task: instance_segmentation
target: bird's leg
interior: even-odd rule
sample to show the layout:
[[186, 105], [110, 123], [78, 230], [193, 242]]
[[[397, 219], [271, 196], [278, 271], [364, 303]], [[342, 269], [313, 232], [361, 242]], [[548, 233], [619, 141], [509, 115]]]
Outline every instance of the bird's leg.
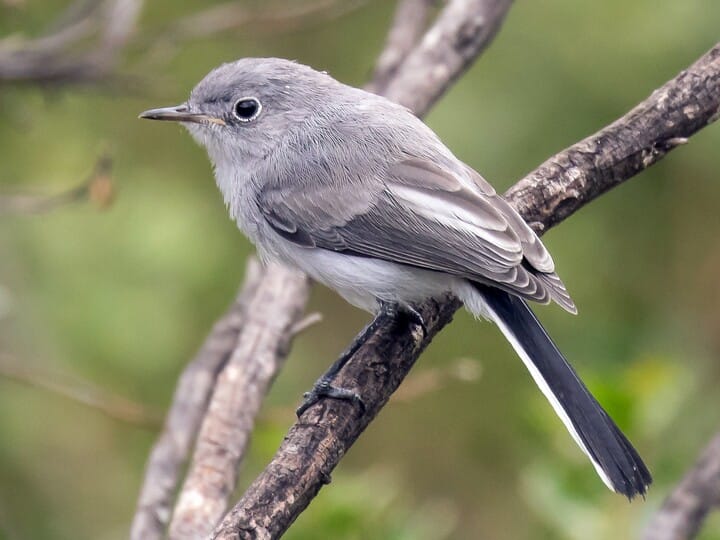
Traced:
[[359, 406], [361, 412], [365, 412], [365, 405], [360, 396], [352, 390], [331, 385], [337, 375], [357, 351], [377, 329], [387, 322], [395, 318], [399, 312], [405, 314], [412, 323], [419, 325], [423, 332], [423, 336], [427, 336], [427, 329], [420, 313], [411, 307], [394, 303], [380, 302], [380, 309], [373, 320], [357, 335], [351, 344], [322, 376], [317, 380], [312, 389], [304, 394], [304, 400], [296, 412], [299, 418], [308, 408], [324, 397], [351, 401]]
[[299, 418], [308, 408], [324, 397], [351, 401], [358, 404], [363, 413], [365, 409], [365, 405], [359, 395], [354, 391], [344, 388], [333, 386], [332, 382], [338, 374], [363, 343], [367, 341], [370, 335], [380, 327], [384, 319], [389, 313], [385, 308], [385, 304], [381, 304], [381, 308], [373, 320], [358, 334], [350, 345], [321, 377], [315, 383], [310, 391], [305, 393], [303, 402], [295, 412]]

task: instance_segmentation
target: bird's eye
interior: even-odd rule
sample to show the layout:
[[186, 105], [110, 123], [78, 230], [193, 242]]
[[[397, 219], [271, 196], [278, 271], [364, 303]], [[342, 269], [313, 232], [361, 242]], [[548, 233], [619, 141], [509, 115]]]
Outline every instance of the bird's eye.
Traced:
[[246, 97], [238, 100], [233, 107], [233, 113], [237, 119], [243, 122], [249, 122], [255, 120], [260, 114], [262, 107], [260, 101], [254, 97]]

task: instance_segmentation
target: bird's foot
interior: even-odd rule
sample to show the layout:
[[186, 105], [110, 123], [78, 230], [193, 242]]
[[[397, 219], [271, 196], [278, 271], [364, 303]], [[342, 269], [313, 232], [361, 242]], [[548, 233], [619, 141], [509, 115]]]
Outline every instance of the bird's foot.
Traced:
[[423, 335], [423, 339], [427, 337], [428, 333], [427, 327], [421, 313], [412, 306], [408, 304], [388, 303], [381, 303], [381, 312], [390, 317], [395, 318], [399, 314], [403, 315], [407, 320], [421, 329]]
[[423, 335], [423, 339], [428, 336], [428, 330], [424, 320], [421, 313], [409, 305], [405, 305], [400, 307], [400, 311], [408, 318], [408, 320], [417, 326], [421, 329]]
[[359, 394], [349, 389], [335, 386], [332, 385], [331, 380], [324, 377], [316, 382], [311, 391], [305, 393], [303, 402], [296, 411], [296, 415], [299, 417], [310, 407], [323, 398], [329, 398], [347, 401], [351, 402], [359, 407], [362, 415], [366, 408], [362, 399]]
[[398, 314], [402, 314], [412, 323], [420, 328], [423, 334], [423, 339], [429, 334], [422, 316], [418, 311], [408, 304], [401, 305], [396, 303], [381, 302], [379, 311], [374, 320], [358, 335], [350, 346], [314, 385], [310, 392], [304, 393], [304, 400], [296, 412], [299, 418], [307, 409], [323, 398], [328, 398], [349, 401], [357, 405], [363, 414], [367, 408], [361, 397], [355, 392], [345, 388], [335, 386], [331, 383], [345, 365], [372, 333], [389, 318], [394, 319]]

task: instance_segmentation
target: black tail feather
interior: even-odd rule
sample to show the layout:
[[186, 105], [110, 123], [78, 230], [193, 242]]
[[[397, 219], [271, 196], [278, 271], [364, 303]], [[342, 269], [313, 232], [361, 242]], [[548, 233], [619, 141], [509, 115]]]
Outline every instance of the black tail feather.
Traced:
[[652, 480], [650, 473], [635, 449], [585, 386], [552, 341], [524, 300], [495, 288], [477, 284], [477, 288], [496, 317], [496, 321], [525, 362], [539, 385], [581, 448], [588, 456], [603, 480], [612, 490], [622, 494], [630, 499], [637, 495], [644, 495]]

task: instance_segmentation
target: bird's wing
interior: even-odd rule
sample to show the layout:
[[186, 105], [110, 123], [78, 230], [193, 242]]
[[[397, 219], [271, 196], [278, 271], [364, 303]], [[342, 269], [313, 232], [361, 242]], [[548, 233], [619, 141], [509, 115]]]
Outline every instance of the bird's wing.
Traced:
[[575, 308], [562, 283], [555, 273], [552, 259], [540, 240], [515, 211], [481, 176], [467, 167], [464, 177], [425, 159], [411, 158], [392, 164], [379, 182], [370, 182], [371, 189], [355, 190], [341, 182], [322, 182], [319, 188], [286, 181], [279, 185], [268, 185], [259, 193], [257, 202], [266, 220], [277, 233], [298, 245], [375, 258], [420, 268], [448, 273], [495, 286], [526, 298], [541, 302], [553, 300], [574, 313]]

